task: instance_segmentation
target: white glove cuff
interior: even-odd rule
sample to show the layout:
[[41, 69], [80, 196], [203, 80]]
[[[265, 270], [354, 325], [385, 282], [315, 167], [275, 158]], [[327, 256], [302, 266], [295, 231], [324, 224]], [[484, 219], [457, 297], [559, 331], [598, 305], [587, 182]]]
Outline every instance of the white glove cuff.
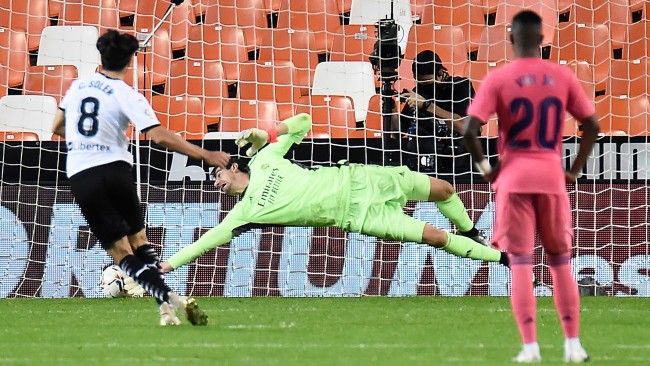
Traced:
[[479, 172], [484, 176], [488, 175], [492, 172], [492, 168], [488, 160], [484, 159], [479, 162], [475, 163], [475, 165]]

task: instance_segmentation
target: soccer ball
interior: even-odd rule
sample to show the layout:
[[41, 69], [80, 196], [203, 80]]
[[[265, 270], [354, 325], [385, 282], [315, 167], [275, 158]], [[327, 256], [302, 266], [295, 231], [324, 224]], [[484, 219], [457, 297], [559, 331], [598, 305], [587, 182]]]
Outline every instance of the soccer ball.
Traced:
[[124, 274], [120, 267], [116, 265], [109, 266], [103, 271], [100, 285], [104, 294], [108, 297], [114, 298], [127, 296], [127, 294], [124, 288]]

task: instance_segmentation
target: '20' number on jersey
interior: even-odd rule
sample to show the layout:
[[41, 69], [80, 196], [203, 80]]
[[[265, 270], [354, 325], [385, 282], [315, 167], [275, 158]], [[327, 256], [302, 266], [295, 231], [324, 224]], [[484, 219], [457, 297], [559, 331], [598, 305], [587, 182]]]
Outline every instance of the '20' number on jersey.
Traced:
[[[555, 149], [559, 140], [560, 135], [562, 103], [558, 98], [550, 96], [541, 101], [538, 112], [539, 120], [537, 137], [540, 147], [548, 149]], [[533, 104], [528, 98], [515, 98], [510, 105], [510, 111], [514, 114], [519, 116], [523, 109], [523, 115], [511, 128], [508, 133], [508, 145], [512, 147], [527, 148], [531, 146], [531, 141], [528, 139], [517, 139], [517, 136], [532, 124], [534, 115], [533, 110]], [[549, 118], [551, 119], [552, 137], [548, 140]], [[551, 109], [553, 114], [549, 116]]]
[[83, 135], [87, 137], [91, 137], [97, 134], [99, 126], [99, 122], [97, 118], [99, 109], [99, 102], [96, 98], [92, 97], [85, 97], [81, 102], [80, 108], [81, 114], [77, 126], [78, 132]]

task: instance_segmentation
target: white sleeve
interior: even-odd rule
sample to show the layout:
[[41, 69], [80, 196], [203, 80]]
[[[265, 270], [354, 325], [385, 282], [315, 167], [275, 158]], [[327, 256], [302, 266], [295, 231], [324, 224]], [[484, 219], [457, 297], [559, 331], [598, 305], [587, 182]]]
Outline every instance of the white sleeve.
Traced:
[[129, 87], [126, 87], [119, 91], [117, 98], [123, 112], [136, 127], [137, 131], [142, 131], [161, 124], [160, 123], [151, 106], [144, 96]]
[[66, 92], [65, 95], [60, 102], [58, 108], [62, 110], [63, 112], [66, 109], [70, 99], [71, 99], [72, 90], [76, 89], [77, 87], [77, 80], [76, 80], [71, 83], [69, 88]]

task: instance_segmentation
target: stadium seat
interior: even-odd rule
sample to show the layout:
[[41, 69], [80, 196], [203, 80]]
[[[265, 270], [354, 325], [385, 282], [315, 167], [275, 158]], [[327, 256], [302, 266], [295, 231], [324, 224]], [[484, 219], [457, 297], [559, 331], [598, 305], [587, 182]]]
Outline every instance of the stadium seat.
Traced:
[[477, 56], [477, 61], [497, 62], [502, 61], [510, 61], [514, 59], [514, 53], [510, 41], [510, 25], [494, 25], [496, 26], [486, 27], [484, 30], [479, 44]]
[[41, 35], [44, 29], [48, 24], [47, 0], [0, 0], [0, 27], [16, 30], [24, 30], [27, 36], [28, 46], [28, 51], [35, 51], [39, 47]]
[[60, 17], [65, 0], [48, 0], [48, 5], [47, 3], [48, 10], [48, 14], [49, 18], [60, 18]]
[[8, 94], [8, 80], [7, 82], [8, 75], [8, 71], [6, 67], [0, 63], [0, 99]]
[[239, 64], [248, 61], [243, 32], [236, 27], [232, 26], [210, 25], [196, 25], [190, 30], [186, 56], [188, 60], [221, 61], [228, 83], [233, 83], [239, 81]]
[[629, 60], [633, 60], [645, 57], [650, 57], [650, 20], [646, 19], [642, 19], [641, 21], [631, 24], [628, 29], [628, 34], [629, 44], [626, 51], [624, 48], [623, 57]]
[[196, 97], [171, 96], [161, 95], [154, 95], [152, 99], [152, 106], [162, 126], [179, 133], [183, 138], [190, 139], [202, 139], [205, 132], [206, 132], [203, 121], [203, 107], [200, 99]]
[[605, 82], [609, 74], [609, 62], [612, 52], [607, 27], [604, 25], [589, 25], [574, 23], [562, 27], [558, 30], [555, 41], [555, 45], [551, 49], [551, 60], [564, 64], [574, 60], [588, 62], [593, 69], [597, 86], [597, 90], [605, 90]]
[[[477, 50], [482, 32], [485, 27], [485, 21], [482, 0], [434, 0], [432, 9], [436, 9], [430, 13], [426, 12], [423, 15], [422, 24], [449, 25], [453, 25], [462, 27], [465, 39], [468, 43], [467, 47], [470, 52]], [[432, 20], [429, 16], [433, 16]]]
[[221, 111], [222, 99], [227, 97], [227, 86], [225, 81], [223, 67], [219, 61], [178, 60], [172, 62], [167, 90], [170, 96], [184, 96], [199, 97], [203, 103], [203, 111], [206, 125], [218, 123], [221, 117]]
[[505, 61], [495, 62], [480, 62], [471, 62], [467, 64], [465, 75], [470, 79], [475, 90], [478, 91], [482, 82], [488, 73], [501, 66], [505, 64]]
[[315, 39], [312, 33], [306, 30], [275, 29], [268, 33], [268, 39], [264, 41], [264, 45], [261, 50], [259, 60], [275, 62], [278, 61], [289, 61], [293, 63], [296, 73], [295, 86], [302, 88], [303, 94], [307, 93], [313, 82], [313, 75], [316, 67], [319, 61], [318, 58], [319, 50], [315, 49]]
[[368, 108], [368, 112], [367, 117], [364, 124], [366, 134], [366, 138], [382, 138], [383, 124], [383, 120], [381, 95], [375, 94], [370, 98]]
[[0, 141], [8, 142], [15, 141], [39, 141], [38, 134], [31, 132], [22, 132], [4, 131], [0, 131]]
[[620, 96], [625, 95], [629, 97], [635, 97], [648, 94], [650, 91], [650, 80], [649, 75], [650, 69], [648, 66], [648, 58], [643, 58], [632, 60], [611, 60], [611, 70], [610, 85], [607, 91], [609, 95], [616, 96]]
[[24, 81], [24, 75], [29, 65], [29, 57], [27, 47], [27, 37], [24, 31], [20, 30], [13, 30], [5, 28], [0, 28], [0, 65], [4, 66], [3, 71], [5, 78], [6, 86], [11, 87], [16, 87], [22, 85]]
[[119, 15], [117, 8], [116, 0], [66, 0], [62, 5], [59, 16], [59, 25], [70, 26], [99, 26], [99, 33], [100, 35], [109, 29], [115, 29], [120, 26]]
[[637, 96], [639, 97], [630, 98], [623, 96], [605, 96], [597, 98], [596, 103], [597, 114], [600, 118], [601, 132], [607, 135], [615, 135], [624, 134], [632, 136], [646, 136], [650, 135], [650, 126], [649, 122], [650, 110], [650, 102], [647, 95]]
[[118, 0], [118, 5], [119, 17], [121, 18], [130, 17], [134, 16], [137, 8], [137, 4], [138, 0]]
[[222, 117], [220, 127], [220, 132], [236, 132], [245, 130], [251, 128], [267, 128], [272, 126], [276, 123], [280, 121], [276, 104], [271, 101], [246, 101], [229, 99], [231, 100], [224, 100], [223, 104]]
[[353, 105], [351, 98], [340, 96], [304, 96], [299, 99], [296, 106], [296, 114], [307, 113], [311, 115], [312, 119], [312, 127], [310, 135], [314, 137], [349, 138], [360, 137], [364, 136], [363, 130], [357, 129]]
[[429, 0], [410, 0], [411, 8], [411, 12], [412, 18], [414, 23], [419, 24], [423, 24], [422, 22], [425, 17], [424, 13], [430, 13], [427, 18], [432, 19], [433, 17], [433, 3]]
[[316, 43], [312, 49], [325, 51], [331, 49], [333, 37], [341, 23], [339, 18], [337, 4], [333, 1], [293, 0], [283, 0], [278, 21], [278, 28], [283, 29], [291, 29], [310, 30], [314, 35]]
[[[400, 25], [401, 29], [400, 33], [407, 36], [413, 23], [411, 9], [410, 0], [395, 0], [391, 1], [379, 0], [353, 0], [350, 11], [350, 25], [371, 25], [376, 23], [381, 19], [385, 19], [391, 16], [391, 6], [393, 6], [393, 17], [398, 25]], [[398, 35], [398, 42], [402, 50], [406, 49], [407, 37]], [[368, 32], [370, 34], [370, 26]]]
[[436, 25], [427, 24], [423, 25], [416, 25], [412, 27], [409, 33], [407, 45], [402, 63], [408, 62], [408, 70], [410, 70], [410, 64], [419, 52], [426, 50], [431, 50], [437, 53], [440, 57], [443, 63], [452, 75], [462, 75], [468, 60], [468, 55], [467, 44], [461, 27], [445, 25]]
[[40, 141], [50, 140], [52, 135], [51, 128], [53, 119], [58, 107], [55, 98], [48, 96], [20, 95], [9, 95], [0, 99], [0, 131], [23, 132], [32, 132], [37, 134]]
[[94, 73], [100, 63], [100, 55], [95, 45], [98, 37], [98, 31], [96, 27], [92, 26], [52, 26], [44, 28], [40, 41], [37, 62], [37, 66], [58, 65], [72, 65], [76, 66], [80, 78]]
[[296, 74], [292, 63], [288, 61], [278, 61], [274, 63], [268, 62], [246, 63], [240, 65], [239, 97], [244, 100], [275, 101], [277, 104], [279, 116], [281, 120], [291, 117], [294, 113], [294, 104], [300, 96], [299, 88], [295, 87], [293, 82], [296, 78]]
[[171, 45], [168, 31], [164, 28], [159, 28], [152, 38], [150, 47], [147, 47], [146, 51], [137, 53], [138, 61], [138, 65], [144, 65], [147, 73], [149, 73], [146, 79], [151, 81], [152, 85], [147, 86], [162, 85], [166, 83], [169, 73], [172, 56]]
[[212, 6], [207, 9], [205, 17], [205, 25], [227, 25], [236, 26], [243, 30], [247, 49], [251, 51], [261, 46], [266, 32], [268, 32], [266, 15], [268, 12], [263, 0], [220, 0], [218, 6]]
[[[191, 2], [185, 1], [180, 5], [175, 7], [171, 15], [162, 26], [168, 31], [171, 45], [173, 51], [186, 49], [189, 29], [195, 22], [194, 10], [192, 8]], [[138, 0], [134, 20], [134, 28], [136, 32], [144, 34], [149, 34], [164, 16], [169, 7], [169, 2], [153, 0]]]
[[523, 10], [532, 10], [542, 17], [543, 25], [543, 30], [544, 38], [543, 45], [553, 44], [558, 23], [558, 17], [557, 0], [507, 0], [503, 1], [499, 1], [496, 10], [496, 14], [495, 25], [506, 25], [511, 24], [514, 16], [519, 12]]
[[375, 35], [375, 27], [372, 25], [346, 25], [338, 28], [333, 40], [332, 47], [330, 53], [330, 61], [363, 61], [368, 62], [370, 55], [373, 51], [377, 39]]
[[64, 66], [33, 66], [29, 68], [26, 74], [23, 90], [23, 94], [28, 95], [44, 95], [54, 97], [59, 103], [68, 90], [70, 85], [77, 77], [77, 72], [76, 67], [68, 65]]
[[209, 7], [216, 6], [219, 2], [219, 0], [194, 0], [192, 1], [193, 5], [194, 13], [196, 17], [200, 17], [205, 16], [206, 11]]
[[627, 0], [576, 0], [570, 4], [569, 8], [561, 10], [561, 14], [565, 14], [568, 12], [568, 22], [592, 24], [605, 24], [608, 28], [612, 43], [614, 49], [622, 48], [627, 40], [627, 28], [631, 21], [631, 13], [628, 7]]
[[312, 90], [312, 95], [322, 95], [329, 96], [334, 95], [347, 96], [351, 97], [354, 103], [356, 121], [363, 121], [366, 119], [367, 109], [370, 98], [375, 94], [375, 78], [372, 66], [369, 62], [322, 62], [317, 65], [314, 78], [314, 84]]

